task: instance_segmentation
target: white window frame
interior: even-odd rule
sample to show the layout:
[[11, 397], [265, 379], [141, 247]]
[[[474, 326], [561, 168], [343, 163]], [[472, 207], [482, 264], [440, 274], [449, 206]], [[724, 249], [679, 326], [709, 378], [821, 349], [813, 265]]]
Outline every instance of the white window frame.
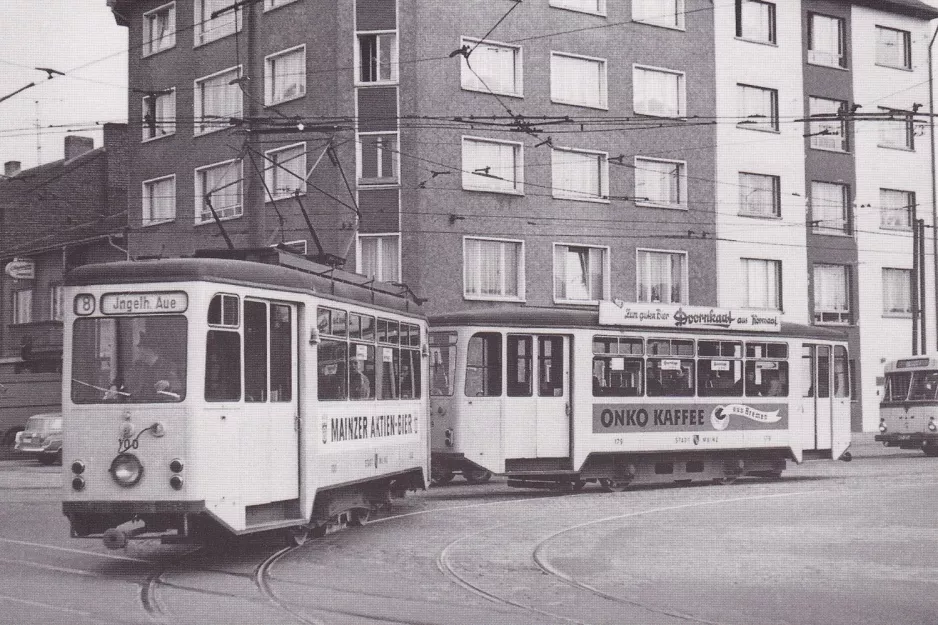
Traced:
[[64, 307], [65, 303], [64, 294], [65, 290], [63, 285], [60, 283], [54, 283], [49, 286], [50, 302], [50, 314], [49, 319], [53, 321], [62, 321], [64, 318]]
[[[275, 172], [279, 169], [279, 174], [295, 182], [301, 196], [307, 193], [306, 174], [307, 151], [305, 142], [299, 142], [265, 151], [265, 164], [264, 171], [265, 183], [270, 193], [265, 192], [265, 202], [271, 202], [271, 194], [275, 200], [294, 197], [294, 188], [287, 191], [279, 191], [275, 186], [278, 176]], [[301, 147], [303, 153], [297, 158], [300, 172], [303, 177], [302, 181], [296, 178], [273, 162], [273, 158], [276, 154], [290, 150], [294, 150]]]
[[[915, 151], [915, 127], [913, 117], [911, 113], [885, 107], [878, 107], [878, 112], [889, 115], [891, 119], [883, 119], [876, 122], [878, 129], [877, 147], [888, 149], [907, 151]], [[900, 142], [890, 140], [894, 136], [898, 136], [900, 128], [904, 139]]]
[[[553, 303], [559, 303], [593, 305], [598, 305], [600, 301], [608, 300], [611, 287], [610, 266], [611, 268], [610, 250], [609, 246], [601, 246], [572, 243], [554, 242], [553, 247], [552, 259], [553, 269]], [[601, 276], [601, 288], [602, 292], [600, 297], [594, 297], [595, 293], [589, 292], [588, 297], [582, 298], [570, 297], [568, 292], [565, 297], [558, 294], [558, 280], [563, 279], [566, 285], [566, 264], [562, 267], [557, 266], [558, 254], [562, 252], [558, 247], [568, 251], [572, 248], [589, 250], [590, 257], [595, 250], [601, 254], [600, 264]], [[588, 280], [587, 289], [592, 291], [592, 281]], [[563, 272], [562, 276], [558, 274], [561, 270]]]
[[[911, 231], [912, 227], [911, 218], [911, 208], [916, 202], [916, 195], [914, 191], [908, 191], [896, 189], [880, 188], [880, 211], [881, 215], [880, 224], [880, 228], [888, 230]], [[884, 202], [884, 193], [897, 194], [901, 194], [905, 196], [903, 203], [900, 208], [894, 208], [888, 205], [888, 200]], [[896, 221], [889, 217], [895, 214], [899, 214], [904, 215], [904, 223], [890, 223]]]
[[[808, 12], [808, 48], [807, 59], [809, 64], [842, 69], [847, 69], [847, 43], [846, 20], [841, 17], [812, 12]], [[815, 19], [836, 21], [837, 27], [837, 45], [838, 49], [836, 53], [826, 50], [819, 50], [815, 48], [817, 43], [814, 31]]]
[[[781, 219], [781, 206], [780, 177], [774, 175], [740, 171], [739, 176], [740, 198], [739, 215], [749, 217], [769, 219]], [[751, 186], [747, 184], [748, 180], [746, 177], [756, 177], [764, 180], [767, 179], [771, 181], [772, 189], [771, 214], [748, 210], [749, 205], [748, 198], [751, 194], [761, 190], [760, 188]]]
[[293, 3], [299, 0], [264, 0], [263, 11], [265, 13]]
[[[552, 194], [553, 198], [588, 202], [609, 203], [609, 176], [608, 153], [605, 152], [564, 147], [551, 147]], [[592, 193], [585, 194], [577, 190], [568, 189], [558, 184], [558, 170], [564, 165], [563, 160], [565, 155], [576, 155], [589, 158], [594, 161], [597, 171], [598, 188]]]
[[[470, 59], [460, 56], [460, 76], [461, 86], [463, 90], [522, 98], [524, 96], [523, 89], [523, 51], [521, 46], [507, 44], [490, 40], [475, 39], [463, 36], [459, 44], [471, 50]], [[514, 85], [510, 90], [491, 88], [494, 86], [476, 74], [481, 74], [482, 56], [477, 54], [478, 50], [487, 47], [511, 52], [513, 56]]]
[[[171, 222], [175, 220], [177, 207], [176, 196], [176, 178], [175, 174], [169, 175], [142, 181], [141, 186], [142, 197], [141, 206], [141, 226], [145, 227], [158, 224]], [[152, 195], [150, 189], [153, 185], [171, 180], [172, 192], [172, 216], [159, 219], [153, 219], [153, 208], [151, 200]]]
[[[525, 244], [523, 240], [492, 237], [470, 236], [463, 236], [463, 297], [468, 300], [491, 301], [508, 301], [521, 302], [525, 301]], [[515, 268], [518, 293], [514, 295], [504, 293], [506, 286], [503, 278], [501, 287], [502, 294], [484, 294], [476, 292], [471, 293], [469, 289], [470, 276], [467, 252], [467, 245], [468, 241], [480, 241], [518, 246], [517, 266]], [[502, 274], [506, 276], [504, 264], [505, 260], [503, 251], [501, 251]], [[474, 267], [473, 271], [476, 276], [481, 277], [480, 267]], [[477, 277], [476, 282], [481, 282]]]
[[[682, 118], [687, 116], [686, 89], [686, 77], [685, 72], [666, 68], [633, 64], [633, 109], [635, 114], [654, 117], [671, 118]], [[676, 114], [667, 114], [660, 111], [654, 111], [647, 107], [648, 98], [643, 97], [647, 89], [640, 77], [647, 75], [646, 73], [662, 74], [677, 77], [677, 87], [675, 95], [677, 102], [667, 104], [675, 104]]]
[[[307, 89], [307, 61], [306, 48], [305, 43], [288, 49], [283, 50], [265, 57], [264, 64], [264, 83], [265, 97], [264, 95], [265, 106], [273, 106], [305, 97]], [[274, 92], [274, 80], [275, 74], [271, 70], [276, 64], [276, 59], [297, 53], [298, 51], [302, 51], [302, 63], [303, 71], [298, 86], [298, 92], [290, 96], [277, 99]]]
[[[835, 120], [810, 121], [812, 115], [835, 115], [847, 105], [845, 101], [821, 97], [809, 96], [809, 120], [808, 124], [809, 144], [812, 149], [844, 153], [850, 152], [849, 130], [846, 118], [842, 117]], [[837, 112], [831, 113], [816, 112], [817, 104], [837, 104]], [[819, 134], [826, 130], [832, 130], [831, 134]]]
[[[770, 45], [777, 46], [777, 9], [776, 2], [771, 2], [763, 0], [736, 0], [735, 6], [736, 16], [736, 38], [740, 40], [745, 41]], [[747, 31], [745, 18], [746, 14], [743, 7], [748, 4], [752, 4], [761, 5], [767, 7], [768, 15], [768, 30], [767, 37], [747, 36]]]
[[[356, 31], [354, 50], [354, 82], [355, 86], [370, 85], [386, 85], [397, 84], [399, 77], [399, 38], [397, 30], [376, 30], [372, 31]], [[391, 78], [367, 81], [362, 79], [362, 65], [363, 61], [361, 53], [361, 37], [377, 37], [379, 41], [382, 36], [394, 36], [394, 43], [390, 50], [391, 58], [388, 64], [390, 68]], [[378, 63], [378, 69], [383, 65], [383, 60], [380, 55], [381, 47], [379, 42], [377, 48], [379, 54]], [[376, 71], [380, 75], [380, 68]]]
[[[876, 24], [876, 58], [875, 63], [877, 66], [910, 71], [912, 70], [912, 55], [911, 34], [909, 31]], [[899, 65], [891, 63], [887, 55], [881, 55], [882, 46], [886, 43], [882, 40], [880, 35], [886, 31], [899, 35], [902, 42], [902, 61]]]
[[[635, 206], [640, 207], [661, 208], [679, 210], [689, 210], [688, 192], [687, 163], [683, 161], [640, 156], [636, 156], [634, 161], [635, 175], [634, 195], [635, 199]], [[678, 166], [678, 203], [662, 202], [655, 199], [640, 195], [639, 188], [639, 176], [642, 176], [646, 168], [642, 165], [649, 162], [666, 163]]]
[[[207, 12], [206, 19], [201, 18], [206, 0], [193, 0], [193, 47], [196, 48], [213, 42], [241, 31], [243, 26], [243, 13], [241, 9], [237, 8], [230, 12], [219, 16], [213, 20], [210, 15], [215, 10]], [[234, 14], [235, 26], [233, 32], [212, 32], [221, 30], [217, 24], [213, 25], [215, 20], [228, 19], [231, 12]], [[222, 8], [235, 3], [226, 1]]]
[[[812, 180], [810, 187], [810, 201], [812, 225], [812, 231], [817, 234], [836, 236], [852, 236], [853, 227], [850, 201], [851, 197], [849, 185], [835, 182]], [[819, 219], [818, 208], [822, 208], [816, 190], [816, 185], [825, 185], [840, 188], [841, 194], [840, 216], [837, 220], [827, 219]], [[822, 222], [832, 222], [838, 225], [822, 225]], [[834, 209], [830, 205], [823, 208]]]
[[[204, 203], [205, 190], [201, 181], [200, 172], [217, 168], [237, 166], [236, 179], [239, 186], [240, 200], [235, 214], [225, 215], [219, 215], [219, 220], [223, 221], [240, 218], [244, 215], [244, 192], [243, 159], [231, 159], [196, 168], [194, 174], [195, 203], [194, 220], [195, 225], [214, 223], [211, 212]], [[221, 209], [212, 202], [217, 214], [221, 210], [228, 210], [232, 207], [225, 207]], [[204, 206], [208, 217], [203, 220], [201, 215]]]
[[[555, 8], [601, 16], [606, 16], [606, 0], [549, 0], [549, 6]], [[595, 9], [582, 8], [587, 4], [595, 5]]]
[[[239, 79], [242, 74], [242, 66], [238, 65], [196, 79], [193, 83], [193, 109], [194, 113], [193, 126], [193, 136], [201, 136], [230, 128], [230, 124], [226, 121], [219, 121], [206, 122], [204, 118], [203, 90], [202, 84], [220, 76], [233, 72]], [[242, 117], [244, 108], [243, 99], [243, 93], [239, 87], [226, 82], [230, 86], [237, 88], [239, 104], [236, 117]]]
[[651, 6], [644, 6], [644, 4], [652, 4], [654, 0], [632, 0], [632, 21], [644, 24], [677, 30], [685, 31], [685, 0], [659, 0], [654, 4], [663, 5], [671, 4], [672, 13], [658, 12], [658, 8]]
[[[777, 259], [747, 258], [741, 258], [744, 287], [743, 291], [745, 298], [743, 304], [746, 308], [762, 310], [783, 310], [783, 298], [782, 261]], [[752, 290], [752, 285], [750, 281], [751, 272], [752, 268], [762, 269], [765, 277], [769, 278], [769, 274], [774, 268], [774, 297], [776, 302], [776, 306], [765, 305], [761, 302], [753, 303]], [[770, 285], [767, 280], [763, 289], [767, 296], [770, 294]]]
[[[366, 239], [376, 240], [378, 249], [376, 253], [377, 274], [373, 276], [375, 280], [386, 282], [401, 282], [401, 264], [402, 260], [401, 247], [401, 235], [398, 231], [388, 233], [378, 233], [358, 234], [356, 241], [356, 272], [368, 276], [364, 272], [362, 264], [363, 253], [362, 250], [362, 241]], [[392, 238], [396, 244], [396, 276], [386, 276], [387, 271], [383, 262], [385, 256], [381, 248]]]
[[[142, 49], [142, 56], [144, 58], [175, 47], [176, 41], [176, 2], [170, 2], [143, 13], [142, 20], [142, 38], [143, 42]], [[169, 31], [162, 37], [155, 40], [151, 37], [151, 24], [154, 19], [158, 19], [157, 15], [165, 11], [171, 16], [168, 27]]]
[[[642, 261], [642, 254], [659, 254], [668, 255], [670, 260], [669, 264], [673, 263], [673, 257], [678, 256], [682, 257], [680, 302], [670, 302], [672, 304], [687, 304], [689, 300], [689, 281], [688, 252], [684, 250], [652, 249], [651, 248], [636, 248], [636, 265], [635, 285], [636, 301], [640, 302], [668, 304], [668, 302], [651, 302], [651, 294], [649, 290], [647, 299], [642, 299], [645, 295], [642, 291], [642, 277], [648, 268]], [[671, 271], [669, 271], [669, 275], [673, 273], [673, 266]], [[648, 285], [650, 290], [651, 285], [649, 280]], [[669, 284], [669, 289], [674, 286]]]
[[[563, 52], [551, 51], [550, 56], [551, 63], [550, 72], [550, 83], [551, 101], [555, 103], [604, 110], [608, 110], [608, 82], [607, 78], [608, 64], [606, 59]], [[599, 70], [598, 75], [599, 82], [598, 89], [598, 102], [591, 102], [562, 97], [565, 95], [560, 91], [562, 84], [555, 68], [554, 61], [557, 58], [573, 59], [596, 64]]]
[[[740, 83], [737, 83], [738, 110], [739, 118], [737, 127], [743, 129], [779, 133], [780, 129], [779, 120], [779, 97], [778, 90], [770, 88]], [[753, 97], [757, 93], [768, 96], [770, 110], [768, 118], [758, 113], [753, 113], [751, 109], [747, 110], [747, 104], [752, 98], [747, 97], [748, 92], [753, 92]]]
[[[176, 104], [176, 89], [174, 87], [169, 89], [170, 93], [154, 93], [142, 98], [141, 117], [142, 133], [142, 138], [141, 142], [148, 142], [174, 135], [176, 131]], [[159, 103], [162, 98], [167, 98], [171, 103], [172, 115], [172, 119], [165, 117], [160, 118], [159, 111]], [[153, 120], [154, 128], [149, 128], [146, 118], [149, 112], [149, 107], [148, 102], [155, 99], [155, 104], [154, 109], [156, 113]], [[156, 133], [152, 136], [148, 136], [152, 129]], [[164, 104], [162, 112], [166, 113], [166, 108]], [[160, 130], [165, 131], [160, 134]]]
[[13, 291], [12, 304], [12, 316], [11, 318], [12, 324], [25, 324], [33, 321], [34, 288], [22, 289]]
[[[912, 283], [912, 270], [904, 268], [882, 267], [882, 317], [893, 317], [912, 318], [912, 290], [914, 286]], [[887, 276], [904, 275], [908, 290], [905, 294], [908, 298], [906, 302], [907, 306], [904, 310], [890, 310], [887, 306], [890, 300], [894, 298], [889, 295], [889, 289], [890, 285]]]
[[[813, 265], [812, 276], [814, 294], [813, 299], [815, 325], [848, 325], [852, 323], [851, 304], [851, 278], [848, 265], [830, 264], [821, 263]], [[837, 268], [842, 272], [844, 280], [845, 300], [845, 309], [841, 310], [835, 309], [824, 309], [818, 307], [818, 281], [817, 276], [818, 269], [826, 269], [828, 268]]]
[[[399, 145], [400, 137], [398, 131], [379, 131], [359, 133], [356, 144], [357, 158], [357, 179], [360, 186], [374, 187], [379, 186], [397, 186], [400, 182], [400, 156]], [[377, 151], [390, 151], [392, 160], [391, 166], [392, 170], [389, 175], [383, 175], [376, 178], [365, 178], [364, 173], [365, 142], [363, 139], [368, 137], [393, 137], [394, 147], [377, 147]], [[382, 166], [383, 162], [379, 155], [375, 160], [384, 174]]]
[[[463, 136], [461, 144], [462, 189], [467, 190], [518, 195], [523, 195], [524, 191], [523, 184], [523, 144], [519, 142], [504, 141], [474, 136]], [[482, 144], [512, 146], [514, 155], [514, 181], [509, 181], [512, 188], [499, 187], [494, 184], [487, 184], [483, 181], [490, 179], [492, 175], [490, 170], [488, 177], [478, 173], [474, 170], [469, 170], [466, 166], [467, 145]], [[502, 182], [505, 178], [498, 178]]]

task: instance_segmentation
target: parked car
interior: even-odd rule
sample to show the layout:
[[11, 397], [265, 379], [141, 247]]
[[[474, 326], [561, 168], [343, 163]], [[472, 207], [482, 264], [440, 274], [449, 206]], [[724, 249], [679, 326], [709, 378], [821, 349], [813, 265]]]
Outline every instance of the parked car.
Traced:
[[43, 413], [29, 417], [25, 430], [16, 434], [14, 449], [20, 452], [36, 455], [42, 465], [61, 464], [62, 460], [63, 422], [62, 413]]

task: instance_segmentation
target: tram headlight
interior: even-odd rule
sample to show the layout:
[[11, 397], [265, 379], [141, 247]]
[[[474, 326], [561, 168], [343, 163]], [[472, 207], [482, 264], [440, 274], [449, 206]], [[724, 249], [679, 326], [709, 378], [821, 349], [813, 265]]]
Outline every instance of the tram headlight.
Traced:
[[453, 447], [454, 443], [454, 434], [453, 429], [449, 428], [445, 430], [445, 445], [448, 447]]
[[71, 465], [71, 471], [76, 475], [80, 475], [84, 472], [86, 467], [84, 463], [80, 460], [75, 460]]
[[75, 476], [72, 481], [72, 486], [73, 490], [78, 491], [82, 491], [85, 487], [85, 480], [80, 476]]
[[934, 416], [930, 418], [927, 428], [928, 427], [929, 432], [934, 432], [938, 431], [938, 425], [936, 425]]
[[171, 487], [175, 490], [181, 490], [183, 486], [183, 479], [178, 475], [173, 475], [169, 481]]
[[176, 458], [171, 461], [169, 465], [170, 470], [174, 473], [179, 473], [183, 471], [184, 465], [181, 459]]
[[112, 477], [117, 484], [123, 487], [133, 486], [139, 482], [143, 474], [143, 467], [136, 455], [124, 453], [115, 457], [110, 466], [109, 471]]
[[882, 434], [886, 433], [888, 428], [885, 424], [885, 418], [881, 417], [879, 426], [879, 430]]

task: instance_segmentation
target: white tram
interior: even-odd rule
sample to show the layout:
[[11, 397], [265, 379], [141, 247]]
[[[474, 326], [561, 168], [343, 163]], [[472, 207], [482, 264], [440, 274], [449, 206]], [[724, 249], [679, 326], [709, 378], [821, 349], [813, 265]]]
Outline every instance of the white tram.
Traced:
[[511, 486], [576, 489], [596, 480], [607, 490], [620, 490], [630, 484], [701, 480], [730, 481], [741, 475], [779, 477], [789, 459], [799, 463], [806, 457], [850, 460], [850, 397], [847, 346], [840, 331], [780, 323], [776, 314], [603, 302], [598, 311], [523, 307], [473, 310], [430, 316], [431, 461], [434, 483], [448, 482], [456, 471], [489, 471], [507, 476]]
[[280, 250], [257, 251], [259, 262], [217, 258], [196, 258], [113, 263], [77, 268], [67, 277], [63, 383], [65, 499], [62, 506], [74, 537], [103, 536], [108, 547], [122, 547], [132, 536], [159, 535], [167, 542], [206, 539], [218, 531], [235, 535], [277, 529], [296, 542], [336, 524], [361, 524], [372, 509], [409, 489], [424, 488], [429, 481], [426, 373], [426, 322], [413, 298], [396, 286], [367, 281], [364, 277], [330, 268]]
[[906, 449], [921, 449], [928, 457], [938, 457], [938, 358], [931, 356], [919, 356], [890, 361], [885, 364], [885, 386], [880, 407], [879, 433], [874, 439], [882, 442], [885, 446]]

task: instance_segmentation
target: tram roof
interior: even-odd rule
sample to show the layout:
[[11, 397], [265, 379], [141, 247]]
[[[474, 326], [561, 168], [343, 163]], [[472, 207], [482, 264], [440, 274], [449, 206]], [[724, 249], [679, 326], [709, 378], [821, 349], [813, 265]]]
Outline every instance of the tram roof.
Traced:
[[180, 258], [114, 262], [84, 265], [71, 270], [65, 278], [65, 284], [71, 286], [109, 285], [143, 283], [152, 284], [191, 281], [200, 281], [319, 294], [335, 299], [403, 312], [422, 314], [419, 301], [406, 287], [371, 280], [364, 276], [310, 261], [297, 255], [281, 253], [269, 257], [290, 263], [285, 265], [226, 258]]
[[800, 337], [820, 340], [843, 341], [847, 339], [846, 333], [840, 329], [782, 322], [780, 332], [748, 332], [736, 330], [702, 329], [691, 330], [661, 327], [643, 327], [635, 325], [608, 325], [599, 323], [599, 312], [595, 309], [590, 310], [543, 307], [492, 307], [470, 309], [431, 315], [428, 320], [432, 327], [463, 325], [472, 326], [502, 326], [516, 328], [538, 327], [557, 328], [576, 328], [596, 330], [629, 330], [650, 333], [680, 333], [742, 335], [752, 337], [759, 336], [769, 340], [773, 337]]

